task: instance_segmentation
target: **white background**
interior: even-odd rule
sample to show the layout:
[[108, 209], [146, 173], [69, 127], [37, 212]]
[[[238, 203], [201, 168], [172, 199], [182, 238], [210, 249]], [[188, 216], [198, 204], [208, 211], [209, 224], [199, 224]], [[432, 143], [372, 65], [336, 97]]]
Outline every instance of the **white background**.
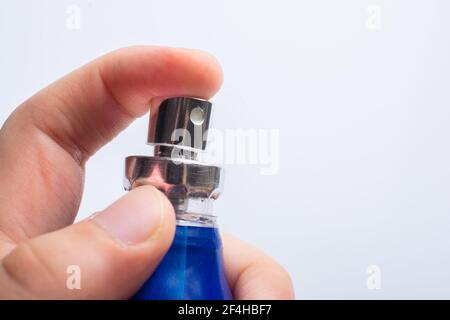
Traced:
[[[254, 244], [275, 258], [290, 271], [298, 298], [450, 298], [450, 200], [450, 108], [450, 1], [406, 0], [200, 1], [32, 1], [0, 1], [0, 123], [4, 121], [17, 105], [38, 90], [71, 70], [108, 51], [132, 44], [153, 44], [198, 48], [212, 52], [220, 61], [226, 74], [223, 88], [215, 98], [214, 124], [216, 128], [275, 128], [280, 130], [280, 168], [277, 175], [263, 176], [256, 165], [227, 165], [225, 192], [216, 205], [222, 229]], [[81, 218], [101, 209], [124, 193], [122, 188], [123, 158], [130, 154], [150, 152], [145, 143], [148, 117], [143, 117], [97, 154], [87, 166], [86, 188], [80, 211]], [[381, 267], [381, 290], [368, 290], [366, 268], [371, 265]], [[81, 9], [81, 29], [72, 30], [66, 26], [67, 8], [72, 3]], [[369, 5], [381, 12], [381, 25], [371, 24]]]

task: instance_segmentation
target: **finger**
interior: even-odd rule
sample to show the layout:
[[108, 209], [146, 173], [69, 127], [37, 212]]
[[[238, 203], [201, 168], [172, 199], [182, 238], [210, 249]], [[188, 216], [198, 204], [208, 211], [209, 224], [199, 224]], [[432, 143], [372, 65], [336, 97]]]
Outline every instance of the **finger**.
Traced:
[[224, 249], [224, 264], [226, 275], [232, 289], [234, 298], [241, 300], [248, 300], [293, 299], [294, 295], [292, 284], [289, 274], [276, 262], [255, 248], [240, 240], [228, 235], [223, 235]]
[[123, 129], [134, 119], [144, 114], [152, 101], [159, 101], [158, 97], [185, 95], [209, 98], [217, 91], [221, 83], [221, 70], [214, 58], [202, 52], [190, 50], [154, 47], [133, 47], [119, 50], [104, 56], [75, 71], [38, 93], [19, 107], [7, 121], [0, 131], [0, 174], [2, 186], [0, 190], [0, 229], [4, 233], [0, 238], [6, 237], [17, 242], [47, 232], [58, 229], [72, 223], [79, 206], [83, 187], [84, 163], [94, 153]]
[[64, 229], [38, 237], [21, 244], [4, 258], [0, 266], [0, 298], [15, 299], [128, 299], [151, 274], [169, 247], [173, 238], [175, 223], [173, 209], [166, 197], [152, 186], [143, 186], [132, 191], [92, 218], [70, 226]]

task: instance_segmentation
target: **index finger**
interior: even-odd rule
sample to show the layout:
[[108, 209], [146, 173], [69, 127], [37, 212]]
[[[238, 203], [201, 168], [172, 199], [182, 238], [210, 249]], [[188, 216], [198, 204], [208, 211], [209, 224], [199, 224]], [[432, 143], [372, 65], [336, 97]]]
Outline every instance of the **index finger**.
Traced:
[[87, 159], [134, 120], [148, 111], [150, 103], [157, 101], [159, 97], [186, 95], [209, 99], [221, 86], [222, 76], [220, 66], [209, 54], [193, 50], [143, 46], [122, 49], [108, 54], [75, 71], [44, 89], [22, 104], [10, 117], [0, 131], [0, 183], [0, 237], [15, 242], [66, 226], [72, 222], [79, 207], [83, 185], [83, 167]]

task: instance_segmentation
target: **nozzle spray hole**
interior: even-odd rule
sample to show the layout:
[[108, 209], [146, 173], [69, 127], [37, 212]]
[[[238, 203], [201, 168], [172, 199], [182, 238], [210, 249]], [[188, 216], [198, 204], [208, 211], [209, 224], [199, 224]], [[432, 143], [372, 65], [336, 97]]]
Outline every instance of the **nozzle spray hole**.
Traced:
[[195, 125], [202, 125], [205, 119], [204, 118], [204, 114], [203, 110], [199, 107], [195, 107], [191, 112], [190, 117], [191, 122]]

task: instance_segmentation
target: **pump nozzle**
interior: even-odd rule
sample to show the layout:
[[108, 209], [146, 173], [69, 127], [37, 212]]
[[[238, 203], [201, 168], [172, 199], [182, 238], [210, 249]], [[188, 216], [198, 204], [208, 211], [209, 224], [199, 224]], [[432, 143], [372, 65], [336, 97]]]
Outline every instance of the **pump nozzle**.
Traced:
[[196, 161], [198, 152], [205, 151], [207, 143], [207, 131], [209, 127], [212, 104], [208, 101], [196, 98], [186, 97], [175, 97], [164, 100], [160, 106], [151, 110], [147, 142], [154, 146], [154, 156], [131, 156], [126, 158], [124, 187], [129, 190], [140, 185], [149, 184], [154, 186], [166, 194], [174, 207], [178, 220], [190, 219], [197, 214], [208, 223], [212, 222], [211, 210], [212, 202], [221, 194], [222, 168]]
[[180, 157], [192, 159], [196, 159], [197, 152], [205, 151], [207, 143], [207, 132], [210, 120], [212, 104], [208, 101], [199, 98], [183, 97], [174, 97], [165, 100], [157, 107], [153, 108], [150, 112], [150, 118], [147, 142], [155, 147], [155, 156], [174, 157]]

